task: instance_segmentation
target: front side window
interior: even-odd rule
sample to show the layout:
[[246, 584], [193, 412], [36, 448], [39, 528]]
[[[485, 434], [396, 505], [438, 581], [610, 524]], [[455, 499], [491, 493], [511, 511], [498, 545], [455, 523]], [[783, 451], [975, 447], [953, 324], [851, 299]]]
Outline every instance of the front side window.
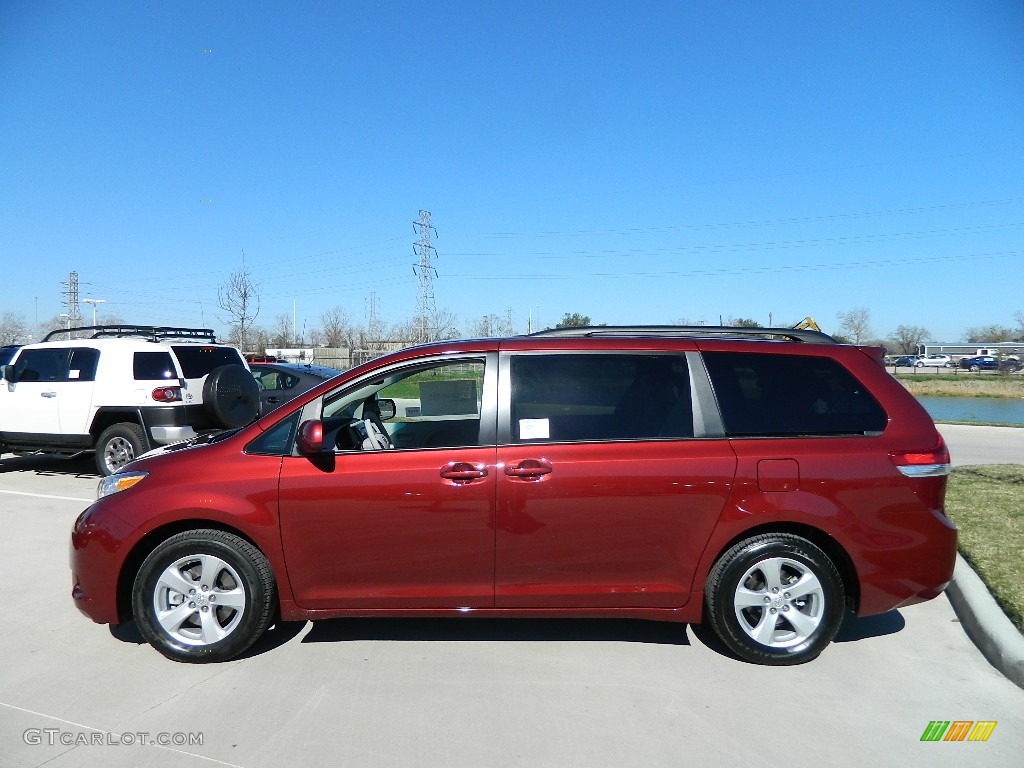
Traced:
[[703, 356], [722, 415], [727, 436], [746, 436], [860, 435], [881, 432], [887, 421], [884, 411], [863, 385], [835, 360], [825, 357], [795, 355], [706, 352]]
[[48, 348], [44, 349], [24, 349], [15, 364], [16, 376], [18, 381], [30, 381], [53, 382], [64, 380], [69, 351], [67, 348]]
[[621, 440], [693, 437], [693, 423], [688, 368], [683, 355], [605, 354], [524, 354], [511, 357], [510, 367], [512, 388], [511, 403], [511, 434], [513, 442]]
[[459, 359], [408, 366], [326, 398], [323, 413], [325, 445], [333, 445], [336, 450], [421, 449], [476, 446], [480, 444], [481, 409], [485, 365], [483, 359]]
[[300, 381], [299, 377], [292, 374], [271, 369], [264, 370], [254, 370], [253, 375], [261, 390], [266, 391], [288, 390], [294, 388]]

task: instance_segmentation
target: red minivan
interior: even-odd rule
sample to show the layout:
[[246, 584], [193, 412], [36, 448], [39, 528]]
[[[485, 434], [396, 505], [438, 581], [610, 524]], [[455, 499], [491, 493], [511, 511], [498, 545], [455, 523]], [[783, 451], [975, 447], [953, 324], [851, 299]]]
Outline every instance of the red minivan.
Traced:
[[706, 620], [729, 649], [743, 660], [775, 665], [810, 661], [831, 642], [847, 609], [863, 617], [937, 597], [952, 577], [957, 532], [943, 510], [950, 455], [926, 412], [883, 367], [880, 349], [837, 344], [822, 333], [776, 329], [600, 327], [509, 338], [443, 342], [409, 348], [354, 368], [244, 427], [148, 453], [100, 483], [97, 500], [77, 518], [71, 537], [72, 596], [82, 612], [100, 624], [135, 620], [143, 636], [166, 657], [187, 662], [225, 661], [245, 651], [272, 622], [355, 616], [625, 617], [695, 623]]

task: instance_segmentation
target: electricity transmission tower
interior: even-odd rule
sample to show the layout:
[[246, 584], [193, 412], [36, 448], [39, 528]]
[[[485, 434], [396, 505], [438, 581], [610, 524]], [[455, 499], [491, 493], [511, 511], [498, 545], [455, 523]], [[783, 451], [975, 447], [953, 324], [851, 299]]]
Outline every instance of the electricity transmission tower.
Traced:
[[72, 271], [67, 281], [61, 283], [64, 288], [62, 294], [65, 298], [64, 303], [68, 310], [67, 314], [69, 326], [80, 322], [81, 318], [79, 304], [79, 279], [77, 271]]
[[414, 230], [420, 237], [413, 245], [413, 254], [419, 258], [413, 266], [413, 270], [418, 280], [417, 305], [417, 322], [419, 326], [419, 341], [429, 341], [431, 334], [427, 324], [435, 309], [435, 303], [432, 281], [438, 274], [432, 263], [437, 254], [431, 243], [431, 231], [436, 237], [437, 233], [431, 222], [431, 212], [424, 210], [419, 210], [419, 219], [413, 222]]

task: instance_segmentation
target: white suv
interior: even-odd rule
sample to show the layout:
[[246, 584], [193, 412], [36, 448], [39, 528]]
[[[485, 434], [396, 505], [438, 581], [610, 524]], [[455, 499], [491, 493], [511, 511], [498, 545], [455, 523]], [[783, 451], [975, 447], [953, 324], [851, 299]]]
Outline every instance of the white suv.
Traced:
[[[0, 368], [0, 453], [74, 455], [94, 451], [99, 472], [106, 476], [153, 447], [188, 439], [201, 433], [242, 426], [257, 417], [259, 401], [258, 388], [237, 348], [217, 343], [212, 330], [145, 326], [91, 326], [51, 332], [40, 343], [23, 346], [9, 364]], [[89, 338], [67, 338], [76, 335]]]

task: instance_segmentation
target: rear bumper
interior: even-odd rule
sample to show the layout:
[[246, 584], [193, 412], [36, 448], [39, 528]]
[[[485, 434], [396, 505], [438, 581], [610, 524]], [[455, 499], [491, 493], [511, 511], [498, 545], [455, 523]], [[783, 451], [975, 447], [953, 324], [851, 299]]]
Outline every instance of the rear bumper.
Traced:
[[860, 596], [856, 613], [861, 616], [874, 615], [933, 599], [942, 593], [952, 578], [957, 552], [957, 529], [949, 519], [937, 509], [925, 513], [925, 525], [915, 527], [912, 541], [906, 546], [887, 548], [863, 553], [855, 561], [863, 565], [860, 569]]

